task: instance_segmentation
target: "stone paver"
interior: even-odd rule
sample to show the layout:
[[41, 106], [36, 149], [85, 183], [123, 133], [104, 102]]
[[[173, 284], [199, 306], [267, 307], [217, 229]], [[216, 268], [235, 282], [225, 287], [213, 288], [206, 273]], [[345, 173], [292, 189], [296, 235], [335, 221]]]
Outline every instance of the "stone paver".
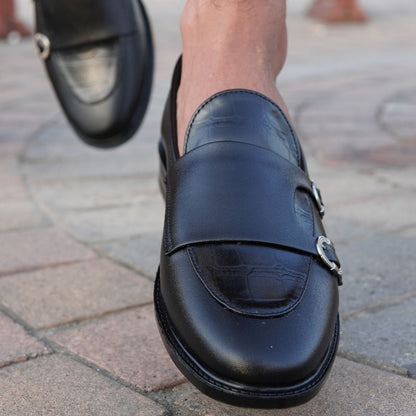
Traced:
[[381, 181], [390, 184], [396, 188], [404, 188], [416, 190], [416, 182], [414, 179], [416, 176], [416, 166], [403, 166], [399, 169], [394, 170], [376, 169], [373, 174]]
[[338, 357], [331, 374], [319, 395], [307, 404], [292, 409], [272, 410], [243, 409], [219, 403], [203, 395], [187, 385], [176, 389], [171, 399], [178, 408], [188, 410], [193, 416], [212, 416], [221, 415], [244, 416], [339, 416], [343, 415], [354, 416], [413, 416], [416, 412], [416, 403], [413, 399], [416, 394], [416, 383], [404, 377], [388, 373], [343, 359]]
[[344, 351], [358, 355], [365, 356], [375, 361], [403, 368], [414, 368], [416, 365], [416, 351], [414, 346], [416, 338], [416, 291], [414, 291], [414, 297], [410, 299], [398, 299], [395, 305], [380, 310], [361, 314], [356, 318], [343, 323], [342, 335], [340, 348]]
[[0, 255], [0, 276], [32, 269], [91, 259], [96, 257], [95, 253], [76, 242], [63, 233], [52, 228], [47, 228], [5, 233], [1, 234]]
[[98, 209], [94, 211], [71, 212], [63, 215], [61, 219], [65, 226], [71, 229], [76, 236], [86, 242], [91, 243], [96, 243], [104, 241], [121, 239], [127, 237], [157, 231], [162, 232], [164, 212], [161, 201], [158, 197], [157, 199], [148, 199], [138, 204], [120, 207]]
[[117, 415], [130, 416], [166, 416], [167, 412], [164, 408], [150, 400], [103, 376], [98, 372], [74, 361], [70, 358], [58, 355], [53, 355], [2, 369], [0, 373], [0, 416], [53, 416], [60, 415], [83, 416], [112, 416]]
[[27, 228], [44, 227], [50, 224], [50, 223], [40, 211], [38, 207], [29, 200], [19, 200], [17, 201], [2, 201], [0, 207], [0, 232]]
[[161, 235], [160, 231], [155, 233], [151, 233], [143, 234], [137, 237], [125, 240], [121, 240], [111, 243], [96, 246], [99, 250], [105, 253], [109, 256], [130, 266], [149, 277], [154, 278], [159, 264], [160, 255], [159, 251], [161, 246]]
[[34, 328], [38, 329], [51, 327], [85, 319], [114, 311], [147, 303], [152, 301], [153, 285], [145, 278], [104, 259], [99, 259], [70, 265], [40, 270], [33, 272], [18, 274], [0, 279], [0, 301]]
[[98, 209], [105, 207], [113, 207], [130, 205], [143, 203], [150, 198], [154, 198], [159, 199], [159, 190], [157, 186], [157, 179], [150, 180], [139, 176], [124, 178], [102, 179], [78, 181], [48, 182], [40, 186], [38, 192], [39, 197], [52, 209], [57, 211]]
[[13, 200], [19, 200], [27, 198], [26, 191], [22, 180], [18, 171], [18, 165], [17, 160], [13, 157], [5, 157], [7, 156], [1, 152], [0, 157], [0, 202], [5, 202]]
[[102, 319], [79, 327], [60, 332], [50, 338], [51, 340], [63, 346], [72, 352], [108, 371], [113, 375], [145, 391], [155, 391], [181, 383], [184, 379], [169, 358], [162, 344], [155, 322], [153, 306], [148, 306], [111, 316]]
[[16, 362], [20, 362], [25, 361], [29, 358], [39, 356], [37, 355], [48, 353], [48, 348], [31, 335], [27, 334], [23, 327], [14, 322], [7, 316], [0, 312], [0, 367]]
[[26, 191], [22, 180], [19, 174], [0, 174], [0, 189], [1, 187], [0, 196], [0, 202], [8, 201], [13, 200], [21, 200], [27, 197]]
[[416, 121], [414, 116], [416, 109], [416, 89], [412, 89], [408, 88], [407, 90], [396, 94], [396, 95], [382, 105], [380, 112], [380, 122], [382, 126], [389, 130], [394, 137], [401, 139], [413, 139], [416, 134]]
[[396, 190], [387, 194], [369, 199], [364, 199], [359, 202], [344, 203], [344, 204], [337, 206], [337, 215], [348, 220], [351, 220], [364, 225], [374, 227], [381, 231], [393, 231], [402, 228], [415, 225], [416, 223], [415, 211], [416, 205], [416, 193], [413, 191], [406, 191]]
[[313, 179], [324, 191], [323, 198], [328, 212], [328, 217], [333, 214], [338, 214], [338, 208], [344, 204], [353, 203], [358, 203], [379, 196], [387, 195], [395, 190], [395, 185], [382, 180], [373, 173], [364, 171], [355, 171], [347, 167], [335, 169], [326, 168], [319, 170], [315, 169], [315, 166], [311, 166], [311, 172], [313, 172]]
[[[119, 158], [109, 153], [96, 152], [93, 157], [68, 158], [60, 159], [45, 159], [30, 161], [24, 164], [23, 169], [24, 174], [32, 179], [30, 181], [42, 181], [71, 178], [113, 178], [117, 176], [146, 175], [153, 174], [155, 165], [157, 160], [155, 147], [153, 147], [154, 158], [149, 158], [139, 159], [138, 154], [122, 154]], [[124, 149], [128, 149], [131, 145], [127, 143]], [[74, 136], [71, 140], [78, 140]]]
[[383, 305], [389, 298], [408, 293], [416, 290], [416, 258], [414, 257], [415, 239], [382, 233], [377, 233], [372, 236], [366, 236], [357, 241], [338, 247], [338, 251], [344, 265], [345, 274], [349, 279], [341, 291], [342, 314], [346, 314], [363, 309], [367, 306]]

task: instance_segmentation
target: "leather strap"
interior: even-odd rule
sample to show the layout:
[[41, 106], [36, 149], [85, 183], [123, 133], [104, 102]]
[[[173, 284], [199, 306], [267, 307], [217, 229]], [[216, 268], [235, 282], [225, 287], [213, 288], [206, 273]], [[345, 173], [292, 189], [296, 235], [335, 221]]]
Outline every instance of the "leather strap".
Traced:
[[[317, 256], [316, 238], [307, 233], [299, 223], [294, 210], [294, 197], [297, 189], [302, 189], [310, 194], [313, 201], [313, 192], [311, 183], [305, 172], [277, 154], [260, 147], [241, 143], [216, 142], [205, 145], [186, 154], [175, 163], [168, 173], [167, 210], [165, 221], [165, 246], [167, 255], [190, 244], [224, 242], [250, 242], [277, 246], [299, 251]], [[330, 260], [339, 263], [335, 253], [332, 249], [327, 255]]]
[[37, 31], [49, 37], [52, 50], [96, 42], [136, 32], [139, 11], [137, 1], [127, 0], [36, 0], [36, 11]]

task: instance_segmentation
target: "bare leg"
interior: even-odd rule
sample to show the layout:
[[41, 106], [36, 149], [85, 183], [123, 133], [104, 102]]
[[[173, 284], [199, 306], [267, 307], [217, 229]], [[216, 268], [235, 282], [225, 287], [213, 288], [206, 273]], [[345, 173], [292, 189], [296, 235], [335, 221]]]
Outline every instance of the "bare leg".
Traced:
[[186, 129], [192, 115], [198, 106], [207, 98], [219, 91], [235, 88], [243, 88], [258, 91], [272, 99], [287, 113], [286, 107], [275, 85], [275, 81], [284, 64], [287, 50], [287, 33], [285, 20], [286, 12], [286, 0], [188, 0], [181, 19], [181, 30], [183, 42], [183, 53], [182, 80], [178, 95], [178, 147], [182, 154]]

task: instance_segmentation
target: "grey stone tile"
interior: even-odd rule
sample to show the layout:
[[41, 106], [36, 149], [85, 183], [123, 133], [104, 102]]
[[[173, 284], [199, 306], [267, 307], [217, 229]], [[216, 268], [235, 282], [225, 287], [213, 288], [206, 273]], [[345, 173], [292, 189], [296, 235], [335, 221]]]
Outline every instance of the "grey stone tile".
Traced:
[[408, 138], [413, 139], [416, 137], [416, 124], [414, 115], [416, 108], [416, 90], [415, 86], [409, 85], [409, 89], [405, 92], [400, 93], [383, 104], [380, 110], [380, 121], [382, 125], [398, 139]]
[[378, 232], [377, 228], [371, 228], [353, 221], [337, 216], [337, 210], [326, 205], [326, 213], [323, 222], [325, 227], [326, 233], [335, 244], [338, 252], [341, 244], [347, 243], [350, 241], [355, 241], [366, 238]]
[[138, 204], [150, 199], [159, 199], [159, 190], [156, 175], [151, 175], [153, 176], [144, 178], [139, 176], [124, 178], [117, 177], [113, 178], [100, 179], [72, 180], [60, 182], [46, 182], [35, 187], [35, 191], [38, 197], [42, 199], [52, 210], [74, 210], [89, 209], [105, 207], [105, 208], [123, 205], [131, 205]]
[[0, 370], [0, 414], [6, 416], [24, 416], [55, 415], [88, 416], [98, 415], [105, 416], [125, 415], [152, 416], [166, 416], [167, 412], [163, 407], [137, 393], [102, 375], [98, 372], [83, 365], [67, 357], [58, 355], [52, 355], [12, 366]]
[[19, 171], [18, 163], [16, 157], [3, 155], [3, 157], [0, 157], [0, 201], [5, 202], [17, 200], [26, 199], [27, 195], [24, 184], [21, 178]]
[[15, 201], [5, 201], [0, 204], [0, 232], [28, 228], [32, 228], [49, 225], [50, 223], [35, 205], [29, 200], [19, 200]]
[[96, 246], [99, 250], [109, 256], [130, 266], [149, 277], [154, 278], [159, 264], [162, 234], [160, 231], [155, 233], [144, 234], [134, 238]]
[[58, 120], [46, 126], [38, 132], [28, 145], [25, 152], [25, 161], [33, 161], [57, 158], [62, 159], [68, 159], [76, 157], [90, 156], [94, 156], [100, 151], [82, 143], [82, 142], [61, 115]]
[[405, 368], [416, 366], [416, 322], [415, 318], [416, 314], [416, 296], [414, 298], [403, 300], [398, 304], [394, 306], [387, 307], [377, 312], [364, 313], [355, 318], [343, 323], [340, 347], [343, 351], [364, 356], [373, 360], [392, 365]]
[[104, 242], [110, 240], [122, 239], [131, 236], [152, 232], [161, 231], [163, 226], [164, 212], [162, 201], [158, 199], [151, 199], [139, 204], [123, 207], [80, 212], [74, 212], [63, 215], [62, 222], [84, 241], [91, 243]]
[[25, 141], [20, 139], [21, 134], [11, 129], [8, 131], [3, 131], [5, 130], [0, 131], [0, 154], [4, 156], [6, 155], [15, 156], [22, 152], [25, 146]]
[[27, 193], [25, 187], [21, 178], [19, 174], [14, 174], [2, 175], [0, 172], [0, 202], [22, 200], [27, 199]]
[[306, 404], [295, 408], [274, 410], [245, 409], [222, 404], [203, 395], [191, 386], [187, 384], [174, 389], [170, 398], [176, 408], [186, 410], [195, 416], [210, 416], [219, 415], [242, 416], [332, 416], [336, 415], [361, 416], [413, 416], [416, 411], [416, 404], [412, 399], [416, 393], [416, 381], [381, 371], [340, 358], [337, 358], [328, 380], [318, 396]]
[[398, 232], [400, 233], [399, 234], [405, 237], [407, 237], [411, 238], [416, 239], [416, 225], [408, 227], [406, 227]]
[[0, 279], [0, 301], [31, 326], [38, 329], [51, 327], [96, 316], [106, 313], [151, 302], [153, 298], [153, 286], [146, 278], [104, 259], [90, 261], [64, 266], [40, 270], [28, 273], [18, 274]]
[[133, 154], [116, 158], [109, 153], [100, 153], [93, 157], [89, 157], [69, 159], [54, 159], [43, 161], [27, 162], [23, 165], [22, 170], [32, 181], [65, 179], [69, 178], [102, 177], [128, 176], [132, 175], [149, 174], [154, 173], [157, 169], [157, 157], [155, 150], [154, 157], [149, 157], [142, 160], [139, 154]]
[[375, 170], [375, 176], [379, 178], [379, 180], [384, 181], [398, 188], [406, 188], [416, 190], [416, 166], [406, 166], [399, 169], [381, 169]]
[[333, 169], [327, 168], [318, 172], [313, 177], [314, 181], [317, 183], [321, 190], [324, 201], [328, 209], [328, 213], [337, 213], [338, 207], [346, 203], [356, 202], [359, 203], [370, 198], [375, 196], [386, 195], [394, 191], [393, 185], [386, 183], [370, 172], [362, 171], [358, 171], [352, 167], [345, 167], [338, 169]]
[[341, 311], [345, 314], [352, 311], [362, 309], [369, 306], [382, 304], [391, 297], [403, 294], [416, 289], [416, 259], [414, 255], [415, 240], [393, 234], [377, 234], [371, 237], [352, 242], [345, 246], [337, 246], [337, 251], [341, 259], [344, 272], [344, 286], [340, 289], [341, 299]]
[[369, 227], [376, 227], [381, 231], [389, 231], [399, 229], [416, 223], [415, 206], [416, 208], [416, 192], [396, 190], [387, 194], [367, 199], [357, 202], [353, 201], [349, 203], [344, 203], [337, 206], [337, 216], [363, 225]]
[[[91, 158], [97, 161], [116, 160], [122, 159], [127, 157], [134, 151], [137, 158], [137, 164], [140, 165], [142, 161], [141, 158], [144, 155], [154, 157], [156, 153], [157, 137], [158, 130], [153, 130], [151, 135], [148, 140], [143, 143], [142, 139], [143, 133], [141, 128], [127, 143], [119, 147], [106, 150], [95, 148], [87, 145], [81, 140], [77, 136], [63, 117], [58, 121], [47, 125], [37, 133], [36, 137], [30, 142], [25, 152], [25, 161], [34, 163], [54, 159], [75, 161], [76, 159], [87, 158]], [[158, 116], [158, 122], [161, 115]]]

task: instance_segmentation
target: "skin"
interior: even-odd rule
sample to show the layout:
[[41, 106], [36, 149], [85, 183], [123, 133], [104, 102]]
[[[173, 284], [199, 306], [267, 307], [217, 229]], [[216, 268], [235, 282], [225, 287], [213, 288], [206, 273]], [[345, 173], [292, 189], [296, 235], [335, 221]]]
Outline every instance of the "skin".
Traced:
[[287, 50], [286, 0], [187, 0], [181, 19], [181, 30], [183, 46], [182, 79], [177, 98], [178, 146], [180, 153], [183, 154], [184, 138], [191, 117], [200, 104], [215, 93], [228, 89], [241, 88], [250, 89], [264, 94], [275, 102], [288, 114], [286, 106], [276, 86], [276, 79], [285, 62]]

